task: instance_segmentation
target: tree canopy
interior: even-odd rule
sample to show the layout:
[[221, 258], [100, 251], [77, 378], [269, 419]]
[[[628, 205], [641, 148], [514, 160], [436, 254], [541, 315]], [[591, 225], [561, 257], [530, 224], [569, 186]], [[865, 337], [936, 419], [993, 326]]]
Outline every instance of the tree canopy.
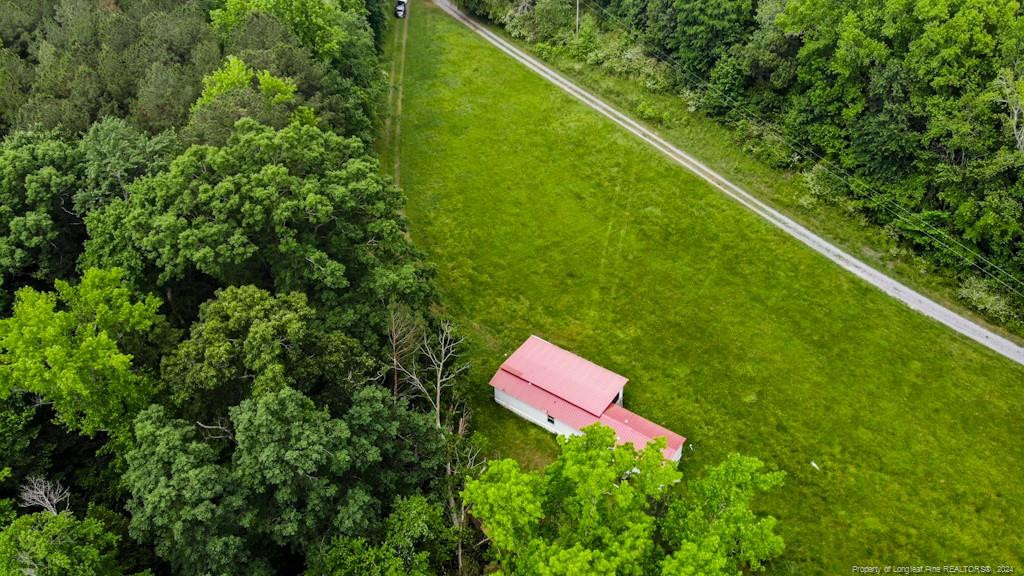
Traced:
[[361, 349], [359, 341], [324, 326], [304, 294], [296, 292], [275, 295], [253, 286], [225, 288], [201, 306], [198, 320], [192, 324], [190, 336], [163, 358], [162, 376], [171, 400], [185, 415], [195, 418], [212, 418], [226, 415], [227, 409], [245, 398], [289, 386], [313, 395], [341, 394], [364, 382], [372, 370], [373, 361]]
[[281, 292], [301, 291], [311, 295], [315, 302], [346, 311], [344, 322], [369, 319], [381, 327], [384, 317], [366, 310], [368, 304], [395, 298], [416, 302], [427, 296], [424, 271], [404, 234], [400, 193], [379, 174], [377, 161], [366, 153], [363, 143], [299, 122], [277, 130], [242, 119], [226, 146], [194, 146], [172, 161], [168, 170], [132, 183], [127, 200], [117, 200], [86, 218], [89, 235], [84, 260], [88, 265], [123, 266], [141, 286], [168, 286], [202, 273], [223, 286], [251, 284]]
[[[345, 416], [338, 419], [296, 390], [286, 387], [244, 400], [230, 411], [229, 421], [195, 424], [168, 417], [166, 410], [156, 405], [142, 412], [135, 422], [136, 446], [128, 455], [128, 470], [124, 477], [131, 492], [132, 535], [155, 543], [157, 552], [182, 574], [205, 574], [212, 567], [224, 574], [266, 573], [280, 555], [311, 553], [319, 540], [332, 537], [370, 538], [384, 530], [380, 514], [391, 507], [396, 497], [415, 494], [435, 472], [429, 463], [416, 459], [415, 448], [404, 446], [407, 440], [424, 443], [417, 449], [429, 452], [429, 419], [400, 407], [381, 414], [387, 392], [379, 388], [366, 388], [356, 393]], [[364, 417], [367, 411], [373, 412], [371, 422]], [[410, 421], [420, 421], [421, 427], [410, 426]]]
[[468, 481], [463, 494], [472, 514], [482, 521], [484, 533], [491, 539], [494, 557], [507, 574], [592, 574], [625, 575], [739, 574], [745, 569], [759, 570], [782, 551], [782, 539], [773, 533], [774, 518], [758, 518], [750, 509], [754, 495], [781, 484], [782, 473], [762, 473], [762, 464], [755, 459], [733, 456], [708, 472], [707, 476], [692, 482], [688, 494], [678, 489], [683, 476], [662, 455], [663, 439], [638, 452], [629, 444], [616, 446], [613, 430], [597, 423], [585, 429], [583, 435], [562, 440], [562, 454], [542, 472], [524, 472], [514, 460], [491, 461], [479, 478]]
[[450, 528], [445, 526], [440, 505], [432, 503], [420, 496], [396, 499], [394, 510], [388, 517], [385, 537], [380, 545], [372, 545], [362, 538], [338, 537], [323, 546], [306, 572], [307, 576], [425, 576], [430, 575], [429, 554], [421, 549], [426, 545], [442, 543], [450, 537]]
[[4, 4], [20, 16], [7, 31], [0, 31], [4, 45], [11, 47], [0, 63], [11, 77], [13, 90], [0, 114], [4, 124], [24, 128], [39, 125], [73, 135], [86, 131], [92, 122], [106, 115], [131, 117], [144, 128], [158, 131], [181, 123], [199, 89], [200, 78], [219, 63], [220, 51], [213, 31], [207, 20], [204, 1], [173, 2], [140, 1], [126, 2], [124, 9], [107, 9], [103, 3], [89, 0], [65, 0], [61, 2], [37, 2], [33, 0], [10, 0]]
[[[428, 268], [406, 238], [402, 193], [383, 176], [372, 147], [384, 79], [379, 53], [385, 9], [376, 2], [342, 1], [2, 0], [0, 30], [0, 406], [0, 572], [48, 574], [267, 574], [346, 570], [348, 551], [393, 570], [426, 575], [450, 565], [455, 531], [450, 527], [447, 436], [415, 402], [380, 384], [386, 366], [387, 306], [391, 301], [427, 318], [432, 297]], [[30, 485], [59, 486], [62, 505], [37, 513], [16, 504]]]
[[6, 311], [12, 303], [10, 297], [20, 287], [30, 285], [48, 285], [58, 278], [68, 278], [74, 269], [76, 255], [80, 252], [84, 235], [80, 219], [70, 211], [74, 194], [81, 177], [81, 166], [78, 150], [62, 141], [52, 132], [16, 132], [5, 137], [0, 145], [0, 288], [0, 309]]
[[0, 532], [0, 574], [32, 574], [40, 576], [118, 576], [123, 574], [116, 560], [118, 537], [109, 532], [101, 521], [90, 518], [79, 520], [66, 510], [58, 514], [38, 512], [20, 517]]
[[[157, 312], [160, 302], [154, 297], [137, 298], [123, 284], [120, 270], [88, 270], [78, 286], [58, 280], [55, 293], [42, 293], [28, 287], [18, 292], [13, 317], [0, 321], [0, 397], [6, 398], [13, 393], [32, 393], [52, 403], [58, 417], [68, 427], [88, 435], [101, 431], [124, 435], [128, 429], [128, 421], [150, 400], [153, 385], [151, 373], [146, 369], [144, 359], [156, 357], [169, 334], [163, 317]], [[132, 351], [137, 353], [141, 362], [135, 360]]]
[[81, 156], [83, 175], [73, 197], [74, 212], [83, 216], [94, 210], [105, 206], [115, 199], [127, 197], [129, 184], [137, 178], [158, 172], [166, 167], [177, 145], [177, 141], [173, 132], [165, 132], [152, 137], [121, 118], [108, 117], [93, 124], [78, 145], [78, 151]]

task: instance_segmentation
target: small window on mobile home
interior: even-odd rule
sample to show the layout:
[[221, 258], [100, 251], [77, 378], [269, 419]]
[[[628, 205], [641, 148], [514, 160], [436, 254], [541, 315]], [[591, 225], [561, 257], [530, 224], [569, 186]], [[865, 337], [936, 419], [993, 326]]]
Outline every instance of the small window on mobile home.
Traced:
[[553, 424], [555, 423], [555, 420], [553, 416], [549, 415], [547, 415], [547, 419], [548, 423]]

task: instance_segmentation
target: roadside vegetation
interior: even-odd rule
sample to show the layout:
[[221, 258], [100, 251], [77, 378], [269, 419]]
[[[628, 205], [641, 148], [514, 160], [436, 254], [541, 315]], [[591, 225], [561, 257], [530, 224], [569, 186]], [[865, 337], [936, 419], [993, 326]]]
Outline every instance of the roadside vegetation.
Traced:
[[734, 451], [754, 456], [787, 473], [787, 482], [754, 505], [778, 519], [786, 550], [768, 569], [777, 574], [836, 573], [862, 563], [974, 562], [983, 557], [1020, 563], [1022, 524], [1014, 511], [1024, 507], [1024, 490], [1018, 481], [1022, 367], [902, 307], [757, 218], [511, 60], [426, 2], [411, 6], [401, 125], [401, 168], [412, 237], [437, 267], [437, 285], [446, 311], [467, 333], [471, 406], [477, 428], [491, 440], [491, 454], [516, 458], [527, 469], [541, 469], [555, 459], [559, 448], [550, 436], [495, 405], [486, 382], [505, 356], [534, 332], [630, 378], [624, 398], [628, 407], [689, 437], [682, 469], [685, 478], [699, 477]]
[[[664, 132], [671, 139], [755, 193], [790, 212], [861, 256], [948, 302], [955, 302], [1020, 336], [1024, 331], [1024, 272], [1021, 257], [1024, 228], [1020, 174], [1024, 156], [1020, 144], [1022, 15], [1019, 3], [988, 0], [958, 4], [926, 2], [909, 7], [870, 1], [847, 5], [805, 0], [795, 2], [735, 0], [668, 2], [659, 0], [601, 3], [583, 0], [579, 34], [575, 27], [575, 4], [561, 0], [467, 0], [462, 7], [505, 28], [512, 36]], [[724, 123], [726, 131], [709, 125], [706, 116]], [[730, 158], [733, 149], [758, 159]]]

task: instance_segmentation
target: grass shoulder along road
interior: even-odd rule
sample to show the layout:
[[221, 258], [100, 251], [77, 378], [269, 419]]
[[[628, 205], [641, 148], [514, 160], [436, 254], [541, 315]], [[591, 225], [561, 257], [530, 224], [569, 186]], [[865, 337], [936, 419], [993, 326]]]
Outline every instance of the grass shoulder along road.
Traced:
[[1024, 369], [901, 306], [767, 224], [517, 64], [429, 4], [417, 2], [411, 7], [402, 114], [401, 168], [413, 238], [438, 266], [438, 283], [446, 309], [468, 335], [476, 425], [493, 441], [495, 454], [513, 456], [530, 465], [543, 464], [556, 450], [552, 437], [494, 405], [487, 381], [500, 362], [532, 332], [629, 377], [626, 406], [691, 438], [682, 469], [691, 476], [733, 450], [756, 456], [789, 473], [787, 486], [763, 502], [763, 510], [777, 516], [789, 549], [773, 571], [780, 574], [847, 573], [851, 564], [1017, 563], [1024, 561], [1024, 491], [1019, 472], [1024, 446], [1020, 389]]
[[[869, 221], [864, 215], [838, 203], [830, 203], [815, 196], [804, 181], [802, 173], [776, 168], [761, 157], [800, 156], [804, 153], [792, 147], [770, 130], [748, 133], [724, 125], [702, 113], [690, 99], [668, 92], [649, 90], [639, 78], [614, 74], [601, 67], [581, 62], [562, 50], [528, 43], [511, 37], [499, 27], [484, 23], [486, 28], [540, 60], [572, 81], [657, 131], [659, 135], [750, 193], [855, 257], [946, 307], [1018, 345], [1024, 346], [1024, 332], [993, 323], [959, 299], [960, 284], [951, 271], [940, 269], [899, 242], [888, 230]], [[750, 120], [751, 110], [743, 109], [737, 114]]]

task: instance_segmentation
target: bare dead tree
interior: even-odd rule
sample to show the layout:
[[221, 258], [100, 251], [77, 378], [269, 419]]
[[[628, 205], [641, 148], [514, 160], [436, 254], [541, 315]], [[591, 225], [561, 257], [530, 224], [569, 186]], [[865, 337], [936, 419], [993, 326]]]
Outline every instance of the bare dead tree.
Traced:
[[388, 336], [390, 348], [389, 353], [392, 371], [392, 382], [393, 394], [397, 397], [401, 395], [403, 375], [402, 366], [407, 365], [418, 347], [421, 335], [421, 327], [407, 307], [399, 304], [392, 303], [388, 309]]
[[204, 437], [209, 440], [216, 439], [223, 439], [234, 440], [234, 436], [229, 423], [225, 418], [218, 418], [216, 423], [208, 425], [198, 421], [194, 423], [203, 431]]
[[484, 464], [485, 460], [481, 445], [465, 435], [468, 427], [468, 409], [459, 419], [455, 429], [456, 433], [449, 441], [449, 454], [446, 462], [447, 488], [446, 492], [448, 513], [451, 522], [459, 534], [457, 541], [456, 552], [457, 564], [461, 573], [464, 562], [464, 537], [463, 532], [468, 524], [468, 509], [459, 494], [459, 489], [466, 477], [471, 475]]
[[[460, 535], [457, 541], [457, 560], [460, 574], [464, 565], [464, 533], [468, 520], [466, 507], [459, 494], [464, 479], [483, 463], [482, 450], [478, 443], [468, 437], [469, 409], [459, 398], [455, 388], [458, 376], [468, 369], [468, 364], [459, 362], [458, 353], [464, 338], [457, 337], [451, 321], [443, 321], [435, 335], [421, 335], [417, 353], [409, 353], [407, 357], [418, 358], [421, 362], [394, 361], [393, 366], [396, 372], [415, 395], [425, 400], [434, 416], [435, 425], [447, 439], [448, 451], [445, 464], [446, 483], [446, 501], [450, 522]], [[399, 346], [393, 345], [393, 350], [403, 350]]]
[[70, 495], [70, 491], [59, 483], [50, 481], [40, 476], [31, 476], [26, 479], [26, 483], [21, 487], [19, 495], [20, 507], [41, 507], [48, 512], [54, 515], [60, 514], [59, 506], [63, 503], [66, 510]]
[[468, 368], [468, 364], [457, 362], [458, 350], [464, 339], [455, 337], [452, 323], [446, 320], [442, 322], [437, 334], [434, 338], [424, 335], [419, 349], [425, 365], [422, 372], [414, 366], [410, 368], [402, 364], [397, 365], [398, 369], [407, 380], [416, 394], [427, 401], [435, 418], [435, 425], [440, 429], [444, 429], [442, 416], [446, 411], [446, 404], [455, 403], [451, 393], [456, 381], [457, 376]]

